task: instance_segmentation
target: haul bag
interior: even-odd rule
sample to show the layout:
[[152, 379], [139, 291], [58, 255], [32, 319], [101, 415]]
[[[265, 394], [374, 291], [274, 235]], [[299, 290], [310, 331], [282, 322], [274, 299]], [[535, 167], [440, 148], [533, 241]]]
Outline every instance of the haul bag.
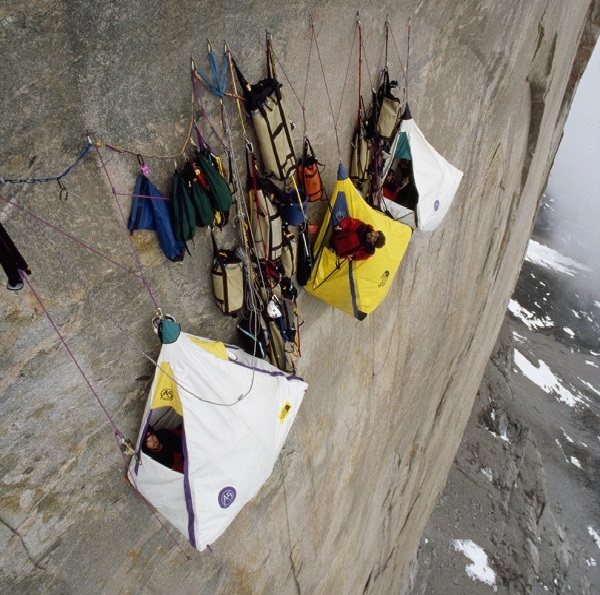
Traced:
[[356, 133], [352, 147], [352, 153], [350, 167], [350, 177], [355, 186], [361, 186], [366, 180], [368, 176], [368, 170], [370, 165], [371, 157], [372, 142], [366, 138], [364, 131], [361, 129]]
[[266, 259], [274, 261], [280, 258], [283, 245], [283, 235], [282, 222], [278, 207], [261, 189], [250, 190], [252, 231], [258, 260]]
[[267, 174], [281, 180], [286, 179], [293, 170], [296, 162], [288, 125], [287, 111], [283, 94], [278, 87], [279, 83], [273, 79], [275, 86], [272, 93], [251, 113], [253, 123], [258, 141], [263, 167]]
[[216, 303], [222, 312], [227, 315], [234, 315], [243, 307], [244, 299], [244, 278], [243, 263], [232, 250], [218, 249], [214, 235], [212, 235], [214, 257], [212, 271], [213, 291]]
[[[244, 289], [244, 283], [243, 264], [240, 260], [236, 261], [231, 260], [228, 262], [224, 260], [220, 261], [215, 260], [212, 270], [213, 288], [216, 303], [223, 313], [227, 315], [233, 315], [243, 307]], [[228, 256], [223, 253], [222, 256]]]
[[[258, 141], [263, 167], [267, 174], [284, 181], [295, 168], [296, 162], [284, 97], [281, 91], [281, 83], [271, 75], [255, 84], [250, 85], [234, 61], [232, 62], [243, 90], [246, 110], [252, 119]], [[270, 67], [269, 73], [273, 72]]]
[[388, 139], [392, 137], [396, 129], [400, 116], [401, 104], [400, 100], [393, 97], [384, 97], [381, 105], [377, 123], [377, 128], [379, 135], [383, 138]]

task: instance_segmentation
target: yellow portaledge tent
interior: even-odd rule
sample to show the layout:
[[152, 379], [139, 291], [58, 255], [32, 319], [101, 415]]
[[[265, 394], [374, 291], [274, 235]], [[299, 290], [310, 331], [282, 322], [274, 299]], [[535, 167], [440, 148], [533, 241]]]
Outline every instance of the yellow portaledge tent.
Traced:
[[[369, 206], [352, 184], [344, 167], [340, 164], [338, 171], [338, 178], [329, 203], [329, 208], [322, 225], [315, 246], [315, 263], [312, 275], [305, 288], [311, 294], [361, 320], [378, 307], [386, 296], [405, 252], [412, 234], [412, 228], [394, 220]], [[379, 249], [368, 260], [354, 261], [340, 258], [329, 246], [333, 227], [347, 216], [358, 219], [383, 232], [386, 238], [385, 246]]]

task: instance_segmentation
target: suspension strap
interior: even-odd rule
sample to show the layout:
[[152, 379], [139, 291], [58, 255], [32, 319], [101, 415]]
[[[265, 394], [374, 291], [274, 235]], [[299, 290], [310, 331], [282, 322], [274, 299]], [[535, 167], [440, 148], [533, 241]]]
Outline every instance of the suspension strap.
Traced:
[[310, 21], [310, 25], [312, 36], [313, 37], [324, 82], [327, 97], [332, 118], [338, 154], [339, 162], [342, 163], [341, 152], [337, 123], [336, 117], [333, 108], [323, 64], [318, 44], [315, 28], [315, 23], [311, 14]]

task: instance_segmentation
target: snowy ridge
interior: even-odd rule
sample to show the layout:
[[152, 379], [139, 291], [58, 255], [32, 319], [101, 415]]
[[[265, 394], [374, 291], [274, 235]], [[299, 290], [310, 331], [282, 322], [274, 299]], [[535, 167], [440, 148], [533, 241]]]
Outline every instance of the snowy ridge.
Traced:
[[572, 259], [561, 254], [559, 252], [540, 243], [532, 239], [529, 242], [525, 258], [528, 262], [571, 276], [575, 276], [578, 271], [585, 272], [591, 271], [588, 267], [581, 264]]

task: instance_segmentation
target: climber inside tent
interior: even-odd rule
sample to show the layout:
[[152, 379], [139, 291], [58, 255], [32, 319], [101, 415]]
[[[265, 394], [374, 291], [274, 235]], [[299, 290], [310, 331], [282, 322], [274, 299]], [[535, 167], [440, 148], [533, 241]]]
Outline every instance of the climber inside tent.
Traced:
[[[311, 294], [361, 320], [378, 307], [386, 296], [405, 252], [412, 234], [411, 228], [390, 218], [369, 206], [352, 184], [344, 167], [340, 164], [338, 171], [338, 179], [330, 199], [329, 207], [321, 227], [315, 246], [315, 263], [311, 277], [305, 288]], [[347, 216], [357, 219], [377, 230], [381, 231], [385, 237], [385, 245], [375, 251], [368, 260], [355, 261], [340, 257], [329, 247], [334, 227]]]
[[[182, 533], [187, 536], [192, 546], [202, 550], [218, 538], [245, 504], [253, 498], [270, 475], [302, 401], [307, 384], [298, 377], [284, 373], [266, 362], [247, 354], [239, 348], [184, 333], [175, 321], [165, 317], [156, 322], [162, 346], [155, 375], [146, 405], [136, 447], [136, 453], [129, 465], [128, 476], [133, 486]], [[183, 474], [150, 457], [142, 448], [149, 426], [158, 434], [162, 429], [174, 430], [181, 425], [181, 446], [183, 453]]]
[[458, 189], [463, 173], [445, 160], [427, 141], [413, 119], [407, 104], [402, 117], [401, 123], [384, 165], [381, 179], [382, 189], [381, 208], [397, 220], [422, 230], [430, 231], [436, 228], [443, 220]]

